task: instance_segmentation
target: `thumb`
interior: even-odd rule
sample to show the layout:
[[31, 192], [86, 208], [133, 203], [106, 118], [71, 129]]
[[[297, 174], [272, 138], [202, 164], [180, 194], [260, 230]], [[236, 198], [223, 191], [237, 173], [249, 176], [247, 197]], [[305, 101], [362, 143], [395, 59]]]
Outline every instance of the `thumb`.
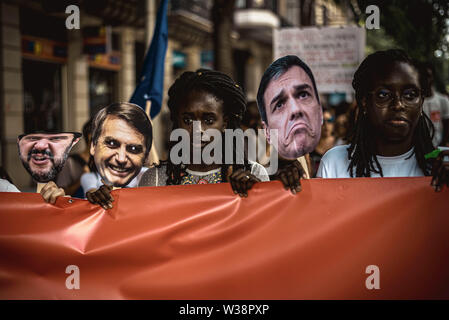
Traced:
[[233, 168], [232, 165], [230, 165], [227, 170], [226, 177], [227, 175], [227, 179], [229, 182], [229, 179], [233, 172]]

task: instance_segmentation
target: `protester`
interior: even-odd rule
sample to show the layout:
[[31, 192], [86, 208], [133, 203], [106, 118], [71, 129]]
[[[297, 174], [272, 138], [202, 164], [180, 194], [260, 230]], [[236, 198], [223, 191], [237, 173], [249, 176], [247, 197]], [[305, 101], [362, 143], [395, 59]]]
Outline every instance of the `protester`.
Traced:
[[314, 151], [310, 153], [312, 163], [313, 171], [313, 177], [315, 177], [320, 163], [321, 159], [325, 153], [335, 145], [336, 141], [334, 133], [334, 114], [332, 110], [328, 109], [324, 109], [323, 114], [323, 123], [321, 131], [321, 137]]
[[[270, 180], [264, 167], [257, 163], [249, 161], [245, 158], [243, 165], [235, 162], [237, 151], [244, 155], [243, 150], [236, 150], [234, 145], [232, 158], [234, 161], [232, 165], [224, 163], [225, 151], [221, 155], [221, 163], [214, 162], [207, 164], [201, 156], [197, 164], [193, 163], [192, 158], [195, 148], [199, 149], [202, 155], [205, 149], [215, 141], [207, 135], [206, 129], [216, 129], [221, 135], [221, 140], [224, 144], [224, 129], [239, 129], [241, 120], [245, 111], [246, 101], [243, 90], [229, 76], [217, 71], [199, 69], [195, 72], [184, 72], [169, 89], [168, 94], [169, 98], [167, 104], [169, 108], [174, 130], [183, 128], [189, 137], [187, 150], [190, 155], [186, 161], [176, 164], [172, 158], [174, 147], [180, 143], [179, 141], [171, 141], [169, 150], [170, 156], [168, 160], [163, 162], [158, 166], [149, 169], [142, 177], [139, 186], [153, 186], [199, 184], [230, 182], [232, 188], [236, 194], [246, 197], [248, 190], [257, 182]], [[196, 145], [194, 138], [195, 133], [201, 135], [200, 145]], [[226, 151], [224, 145], [219, 149]]]
[[[52, 180], [44, 185], [40, 192], [44, 200], [49, 203], [54, 204], [56, 201], [57, 197], [65, 195], [63, 188], [58, 188], [56, 184]], [[4, 168], [0, 166], [0, 192], [21, 192], [12, 182], [8, 174]]]
[[91, 133], [91, 129], [92, 119], [89, 119], [84, 125], [82, 130], [85, 143], [85, 147], [83, 151], [79, 153], [73, 154], [68, 157], [65, 165], [57, 177], [56, 184], [64, 189], [65, 193], [73, 196], [71, 197], [83, 198], [85, 194], [81, 186], [80, 179], [83, 173], [90, 172], [88, 164], [90, 153]]
[[92, 172], [83, 174], [81, 178], [81, 185], [86, 192], [86, 197], [91, 203], [100, 204], [104, 209], [112, 208], [113, 197], [109, 194], [113, 187], [137, 187], [139, 179], [148, 168], [143, 167], [151, 148], [152, 142], [152, 125], [146, 113], [137, 105], [131, 103], [124, 102], [120, 103], [114, 103], [100, 110], [93, 119], [92, 126], [92, 141], [90, 147], [90, 156], [89, 165]]
[[[61, 196], [65, 196], [65, 193], [63, 189], [58, 187], [53, 181], [48, 181], [39, 192], [42, 196], [45, 202], [53, 204], [55, 204], [57, 198]], [[20, 190], [14, 185], [12, 183], [5, 179], [0, 178], [0, 192], [20, 192]]]
[[0, 178], [0, 192], [20, 192], [20, 190], [13, 184], [8, 180], [6, 179]]
[[270, 129], [277, 129], [278, 142], [278, 152], [281, 159], [278, 172], [273, 177], [282, 181], [286, 189], [290, 189], [294, 193], [300, 191], [300, 177], [308, 177], [308, 171], [304, 158], [300, 158], [301, 166], [296, 159], [313, 151], [320, 139], [323, 116], [315, 81], [311, 70], [303, 61], [296, 56], [290, 55], [278, 59], [269, 66], [262, 77], [258, 90], [257, 99], [259, 110], [268, 141], [272, 143], [270, 135]]
[[341, 114], [336, 118], [335, 123], [335, 139], [336, 137], [335, 145], [341, 145], [346, 144], [348, 143], [347, 139], [349, 122], [348, 117], [348, 113], [343, 113], [345, 114]]
[[449, 147], [449, 99], [445, 96], [436, 91], [434, 84], [433, 67], [429, 64], [425, 64], [422, 71], [427, 77], [428, 83], [425, 91], [426, 95], [423, 106], [423, 112], [429, 117], [433, 124], [435, 129], [435, 133], [433, 139], [433, 144], [436, 146], [440, 145]]
[[434, 150], [431, 136], [432, 124], [422, 108], [424, 98], [422, 89], [425, 85], [425, 78], [418, 70], [414, 62], [401, 50], [389, 50], [377, 52], [368, 56], [361, 64], [354, 75], [353, 84], [356, 96], [358, 112], [356, 120], [355, 131], [350, 145], [337, 146], [328, 151], [322, 159], [317, 176], [325, 178], [368, 177], [404, 177], [429, 175], [434, 174], [432, 185], [439, 191], [444, 184], [448, 184], [449, 163], [443, 159], [449, 152], [444, 150], [436, 159], [426, 159], [425, 155]]
[[349, 106], [349, 108], [346, 113], [348, 121], [347, 122], [346, 128], [347, 128], [345, 139], [346, 143], [344, 144], [348, 144], [351, 142], [350, 140], [355, 130], [356, 120], [358, 116], [359, 108], [357, 108], [357, 102], [355, 98]]
[[8, 182], [10, 183], [8, 184], [14, 185], [14, 183], [13, 183], [11, 178], [6, 170], [1, 166], [0, 167], [0, 179], [5, 180]]
[[13, 183], [10, 177], [5, 169], [1, 166], [0, 167], [0, 192], [20, 192], [20, 191]]
[[[64, 189], [58, 187], [54, 181], [64, 166], [69, 153], [71, 149], [80, 139], [81, 133], [75, 132], [59, 132], [37, 131], [33, 131], [28, 133], [22, 134], [17, 138], [17, 142], [19, 157], [24, 167], [31, 176], [38, 184], [37, 191], [41, 194], [45, 201], [54, 204], [57, 197], [65, 195]], [[12, 183], [2, 179], [1, 183], [0, 190], [10, 192], [21, 192]], [[5, 178], [9, 177], [6, 174]]]

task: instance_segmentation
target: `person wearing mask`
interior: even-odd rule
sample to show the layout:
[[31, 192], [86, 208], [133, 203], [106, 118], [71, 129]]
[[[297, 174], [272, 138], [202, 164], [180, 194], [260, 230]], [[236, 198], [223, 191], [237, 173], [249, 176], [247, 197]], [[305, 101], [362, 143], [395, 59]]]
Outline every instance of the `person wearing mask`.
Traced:
[[[203, 156], [195, 163], [192, 158], [195, 148], [203, 155], [205, 150], [213, 145], [215, 137], [208, 136], [209, 129], [215, 130], [221, 137], [221, 142], [224, 143], [225, 130], [233, 130], [240, 129], [240, 123], [246, 108], [246, 100], [243, 90], [227, 75], [217, 71], [200, 69], [195, 72], [184, 72], [169, 89], [168, 94], [169, 98], [167, 103], [173, 125], [173, 131], [184, 132], [188, 138], [186, 149], [189, 156], [179, 163], [173, 159], [174, 151], [177, 145], [183, 141], [170, 141], [169, 159], [158, 166], [149, 169], [142, 177], [138, 186], [154, 186], [200, 184], [211, 184], [226, 182], [230, 183], [234, 193], [244, 197], [248, 196], [248, 191], [255, 183], [270, 180], [264, 167], [257, 163], [244, 158], [242, 163], [237, 163], [236, 158], [237, 153], [244, 155], [244, 150], [236, 150], [237, 144], [233, 146], [233, 150], [226, 150], [221, 145], [219, 151], [225, 150], [218, 156], [220, 162], [205, 163]], [[227, 151], [232, 152], [233, 164], [227, 163], [224, 158]], [[194, 134], [199, 134], [200, 140], [195, 142]]]
[[314, 151], [310, 153], [310, 157], [312, 162], [313, 170], [313, 177], [315, 177], [322, 157], [325, 153], [335, 145], [336, 140], [334, 134], [334, 116], [332, 111], [328, 109], [324, 109], [323, 114], [323, 123], [321, 131], [321, 137], [319, 142]]
[[152, 143], [152, 126], [148, 116], [138, 105], [126, 102], [112, 104], [100, 110], [95, 116], [92, 123], [92, 139], [89, 150], [90, 154], [89, 165], [91, 172], [82, 174], [81, 185], [86, 194], [86, 198], [92, 203], [101, 205], [104, 209], [112, 208], [113, 197], [109, 194], [113, 187], [129, 188], [137, 187], [141, 177], [147, 169], [144, 165], [150, 151]]

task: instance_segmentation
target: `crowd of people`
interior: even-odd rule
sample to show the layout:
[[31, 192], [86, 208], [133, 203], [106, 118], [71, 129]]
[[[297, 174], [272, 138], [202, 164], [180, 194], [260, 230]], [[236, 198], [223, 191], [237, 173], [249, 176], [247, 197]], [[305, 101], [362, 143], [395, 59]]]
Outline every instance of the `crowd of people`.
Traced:
[[[335, 110], [322, 104], [312, 71], [298, 56], [285, 56], [274, 61], [263, 74], [257, 95], [257, 103], [247, 102], [243, 89], [229, 76], [218, 71], [202, 69], [183, 73], [168, 90], [168, 106], [174, 132], [185, 132], [188, 142], [187, 151], [179, 149], [183, 134], [169, 141], [169, 158], [156, 165], [145, 167], [153, 140], [151, 120], [141, 107], [131, 103], [114, 103], [100, 110], [82, 129], [87, 148], [78, 154], [68, 155], [69, 149], [65, 147], [66, 155], [58, 157], [66, 162], [64, 167], [57, 161], [58, 167], [51, 177], [45, 174], [56, 167], [50, 137], [39, 137], [37, 133], [29, 142], [29, 150], [22, 158], [22, 162], [36, 181], [45, 184], [40, 192], [46, 201], [53, 203], [57, 197], [66, 194], [84, 198], [107, 209], [112, 208], [114, 200], [111, 191], [115, 188], [153, 187], [171, 185], [204, 184], [228, 182], [234, 193], [246, 198], [250, 189], [259, 181], [280, 180], [285, 188], [295, 194], [301, 190], [301, 179], [313, 178], [399, 177], [432, 176], [431, 185], [437, 192], [449, 184], [449, 100], [435, 91], [431, 67], [414, 62], [402, 50], [388, 50], [374, 53], [366, 57], [355, 72], [352, 83], [355, 93], [355, 104], [344, 113], [336, 115]], [[246, 144], [243, 161], [237, 160], [238, 149], [243, 147], [237, 143], [230, 152], [224, 142], [225, 131], [243, 129], [262, 129], [271, 147], [255, 158], [248, 156]], [[256, 161], [273, 152], [278, 156], [277, 171], [268, 174], [265, 160]], [[19, 191], [2, 176], [0, 191]], [[80, 136], [74, 133], [71, 147]], [[247, 143], [255, 143], [261, 136], [254, 138]], [[216, 160], [211, 162], [204, 154]]]

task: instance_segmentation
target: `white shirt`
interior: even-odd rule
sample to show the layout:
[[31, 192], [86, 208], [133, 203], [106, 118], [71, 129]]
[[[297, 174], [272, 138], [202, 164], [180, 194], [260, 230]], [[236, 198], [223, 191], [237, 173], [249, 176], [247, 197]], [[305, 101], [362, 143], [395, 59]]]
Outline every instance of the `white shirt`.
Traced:
[[[382, 169], [383, 175], [385, 177], [409, 177], [424, 176], [424, 174], [418, 165], [414, 152], [414, 148], [413, 148], [403, 154], [392, 157], [376, 156]], [[328, 151], [326, 153], [321, 160], [317, 174], [317, 177], [322, 178], [351, 178], [348, 170], [349, 162], [347, 148], [348, 150], [349, 145], [342, 145], [334, 147]], [[381, 177], [378, 173], [371, 172], [371, 177]], [[449, 149], [441, 147], [439, 149], [444, 150]], [[354, 178], [355, 176], [355, 169], [354, 171]]]
[[0, 192], [21, 192], [16, 187], [7, 180], [3, 179], [0, 179]]
[[[101, 177], [98, 172], [90, 172], [88, 173], [84, 173], [81, 177], [80, 182], [82, 187], [84, 191], [84, 197], [86, 193], [86, 192], [92, 189], [97, 189], [104, 184], [101, 181]], [[145, 171], [149, 169], [146, 167], [142, 167], [141, 170], [138, 175], [129, 182], [126, 186], [126, 188], [132, 188], [137, 187], [141, 177]]]
[[435, 134], [433, 140], [434, 147], [440, 144], [443, 137], [443, 119], [449, 119], [449, 101], [447, 97], [439, 93], [434, 90], [434, 95], [430, 97], [425, 99], [423, 105], [423, 111], [431, 120], [435, 128]]

